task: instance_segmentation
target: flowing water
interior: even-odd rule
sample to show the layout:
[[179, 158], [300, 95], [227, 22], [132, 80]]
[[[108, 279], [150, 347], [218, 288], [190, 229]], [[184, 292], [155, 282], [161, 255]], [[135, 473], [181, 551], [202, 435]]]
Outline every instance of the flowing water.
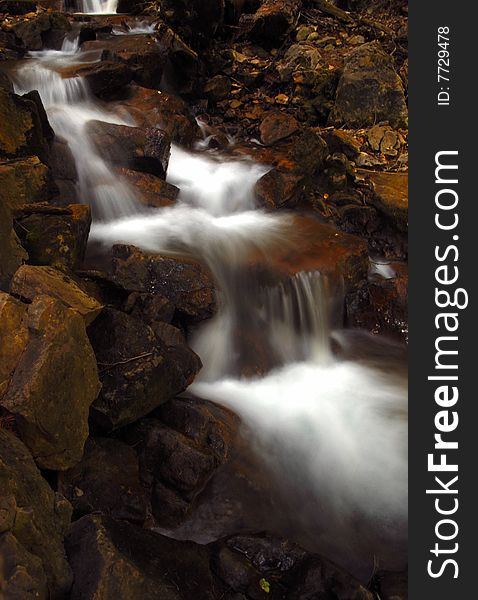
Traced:
[[[328, 524], [330, 537], [358, 536], [357, 521], [366, 529], [369, 523], [387, 543], [405, 536], [407, 513], [407, 411], [405, 382], [374, 363], [336, 356], [330, 347], [332, 290], [338, 291], [321, 273], [313, 271], [278, 277], [270, 260], [278, 249], [294, 243], [297, 235], [291, 216], [259, 210], [254, 203], [254, 185], [268, 168], [246, 160], [230, 160], [206, 153], [191, 153], [173, 146], [167, 180], [181, 188], [176, 205], [161, 209], [141, 209], [135, 199], [136, 192], [116, 175], [104, 156], [100, 156], [88, 135], [87, 124], [92, 119], [131, 126], [94, 102], [85, 81], [79, 78], [62, 78], [58, 71], [65, 66], [96, 59], [81, 54], [76, 41], [66, 40], [61, 52], [45, 51], [35, 53], [18, 68], [14, 81], [18, 93], [38, 89], [55, 133], [69, 143], [79, 174], [80, 197], [94, 205], [95, 220], [90, 239], [107, 246], [117, 242], [132, 243], [148, 252], [188, 254], [206, 262], [215, 277], [220, 295], [220, 313], [198, 331], [192, 343], [205, 365], [191, 389], [196, 394], [230, 408], [240, 416], [272, 473], [296, 496], [297, 526], [302, 517]], [[113, 12], [113, 2], [87, 1], [81, 7], [86, 12]], [[255, 342], [270, 362], [261, 373], [245, 368], [258, 360]]]

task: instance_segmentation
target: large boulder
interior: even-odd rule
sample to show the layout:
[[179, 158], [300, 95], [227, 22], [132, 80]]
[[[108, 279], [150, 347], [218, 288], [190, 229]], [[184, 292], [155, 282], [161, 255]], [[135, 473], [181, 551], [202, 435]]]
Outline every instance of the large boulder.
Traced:
[[344, 70], [338, 86], [336, 99], [334, 107], [329, 117], [330, 124], [339, 126], [344, 125], [350, 128], [369, 127], [381, 121], [387, 121], [394, 127], [408, 127], [408, 115], [403, 86], [400, 78], [394, 68], [393, 60], [390, 55], [385, 53], [379, 42], [375, 41], [363, 45], [349, 55], [345, 64]]
[[210, 570], [208, 548], [189, 542], [180, 542], [111, 518], [96, 515], [84, 517], [73, 524], [66, 540], [67, 552], [75, 577], [70, 600], [116, 600], [120, 598], [151, 600], [217, 600], [223, 597], [223, 589]]
[[100, 512], [106, 515], [142, 524], [146, 517], [147, 506], [144, 492], [140, 484], [138, 458], [133, 448], [116, 439], [97, 437], [88, 438], [82, 460], [70, 470], [60, 473], [58, 481], [58, 489], [71, 503], [77, 517], [93, 512]]
[[[4, 575], [8, 592], [1, 586], [8, 599], [39, 598], [63, 598], [69, 592], [72, 582], [72, 573], [65, 555], [63, 540], [70, 522], [71, 508], [66, 500], [60, 495], [54, 493], [37, 468], [29, 452], [22, 442], [12, 434], [0, 427], [0, 580], [4, 581], [1, 576]], [[43, 594], [46, 586], [48, 594]], [[39, 594], [34, 596], [32, 589]]]
[[27, 204], [49, 200], [54, 190], [52, 184], [49, 170], [47, 166], [40, 161], [37, 156], [20, 159], [13, 159], [0, 162], [0, 203], [8, 205], [12, 209], [18, 209]]
[[297, 132], [299, 128], [299, 125], [297, 121], [293, 116], [283, 112], [273, 111], [268, 113], [261, 123], [259, 129], [262, 143], [266, 145], [272, 145], [284, 139]]
[[209, 272], [198, 262], [191, 260], [146, 254], [133, 246], [115, 245], [112, 251], [112, 258], [109, 276], [114, 283], [127, 291], [159, 294], [171, 301], [175, 308], [179, 318], [187, 323], [197, 323], [214, 315], [216, 308], [216, 300], [214, 283]]
[[91, 92], [95, 95], [101, 97], [108, 97], [116, 93], [122, 88], [127, 85], [132, 81], [134, 74], [132, 69], [126, 64], [109, 60], [103, 60], [96, 63], [70, 67], [66, 70], [61, 71], [63, 76], [74, 77], [83, 77], [86, 81]]
[[209, 402], [194, 398], [177, 398], [166, 403], [154, 412], [154, 416], [143, 419], [129, 430], [126, 438], [135, 448], [139, 454], [142, 480], [151, 497], [152, 511], [158, 525], [167, 528], [179, 526], [185, 520], [192, 509], [196, 499], [218, 468], [229, 460], [238, 425], [237, 419], [232, 413]]
[[300, 3], [296, 0], [263, 0], [257, 12], [251, 17], [245, 14], [241, 16], [240, 22], [240, 26], [247, 31], [252, 40], [266, 47], [270, 46], [277, 47], [281, 45], [284, 38], [292, 29], [296, 20], [300, 7]]
[[66, 16], [58, 12], [40, 12], [27, 19], [16, 22], [12, 28], [18, 41], [24, 49], [30, 51], [41, 50], [46, 47], [49, 48], [60, 49], [65, 35], [72, 28]]
[[[52, 297], [35, 296], [30, 306], [15, 307], [16, 317], [2, 324], [4, 340], [21, 336], [13, 350], [12, 362], [18, 359], [6, 390], [0, 402], [2, 407], [14, 416], [19, 435], [31, 451], [38, 465], [43, 468], [57, 470], [69, 469], [80, 460], [88, 433], [88, 416], [90, 406], [97, 395], [99, 384], [95, 358], [86, 334], [84, 321], [80, 315]], [[27, 333], [28, 339], [23, 351], [18, 358], [18, 345], [23, 345]], [[13, 329], [15, 322], [20, 322], [20, 330]]]
[[54, 268], [46, 266], [40, 266], [22, 265], [15, 274], [11, 284], [11, 292], [16, 295], [32, 302], [39, 295], [47, 295], [60, 301], [67, 307], [78, 313], [84, 320], [87, 325], [91, 323], [102, 310], [102, 305], [85, 291], [80, 281]]
[[156, 176], [146, 173], [122, 167], [117, 169], [118, 174], [132, 186], [137, 193], [135, 198], [147, 206], [158, 208], [174, 205], [180, 190], [175, 186]]
[[131, 127], [98, 121], [90, 121], [86, 126], [92, 140], [100, 154], [107, 157], [115, 165], [149, 173], [165, 178], [170, 156], [170, 139], [164, 131], [156, 128], [147, 128]]
[[9, 206], [0, 201], [0, 290], [8, 290], [10, 283], [12, 277], [20, 265], [27, 259], [28, 255], [22, 246], [16, 234], [13, 229], [13, 222], [12, 213]]
[[160, 340], [151, 327], [138, 318], [113, 309], [106, 309], [89, 328], [89, 335], [97, 358], [102, 386], [101, 393], [92, 408], [92, 415], [97, 426], [109, 430], [124, 426], [137, 420], [185, 389], [192, 381], [201, 366], [197, 356], [184, 346], [177, 352]]
[[83, 204], [58, 207], [47, 204], [26, 205], [15, 213], [15, 230], [23, 246], [28, 253], [30, 263], [37, 265], [50, 265], [62, 270], [76, 270], [84, 259], [91, 222], [91, 211], [89, 206]]

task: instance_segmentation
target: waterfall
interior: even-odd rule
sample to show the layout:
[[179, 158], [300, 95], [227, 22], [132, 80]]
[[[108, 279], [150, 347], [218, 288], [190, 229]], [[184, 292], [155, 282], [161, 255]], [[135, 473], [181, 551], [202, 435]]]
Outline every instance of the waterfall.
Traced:
[[117, 14], [118, 0], [75, 0], [74, 5], [78, 12], [86, 14], [106, 14]]

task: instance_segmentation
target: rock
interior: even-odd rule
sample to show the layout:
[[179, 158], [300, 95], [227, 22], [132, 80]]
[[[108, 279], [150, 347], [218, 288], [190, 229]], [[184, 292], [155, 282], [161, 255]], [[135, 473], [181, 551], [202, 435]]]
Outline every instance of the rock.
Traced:
[[47, 295], [60, 301], [67, 307], [73, 310], [81, 316], [88, 326], [98, 315], [103, 307], [97, 300], [86, 293], [82, 287], [79, 280], [75, 280], [70, 276], [54, 268], [46, 266], [40, 266], [22, 265], [15, 274], [11, 284], [11, 293], [33, 302], [37, 295]]
[[232, 83], [230, 79], [226, 76], [222, 75], [217, 75], [206, 81], [208, 82], [204, 85], [203, 92], [207, 98], [215, 102], [219, 101], [229, 96], [232, 88]]
[[343, 153], [348, 159], [353, 160], [357, 158], [361, 150], [361, 145], [351, 134], [339, 129], [335, 129], [331, 130], [326, 130], [321, 134], [327, 144], [331, 154], [338, 153]]
[[200, 367], [200, 361], [189, 351], [192, 360], [185, 361], [184, 357], [173, 352], [157, 338], [152, 329], [140, 319], [113, 309], [106, 309], [89, 329], [89, 335], [97, 357], [102, 385], [102, 390], [93, 407], [92, 415], [97, 425], [103, 429], [111, 430], [132, 423], [184, 390], [192, 381]]
[[171, 301], [180, 317], [189, 323], [196, 323], [211, 317], [215, 313], [216, 303], [214, 283], [208, 271], [197, 262], [190, 260], [145, 254], [133, 246], [115, 245], [113, 249], [110, 276], [113, 282], [127, 291], [133, 291], [159, 294]]
[[306, 600], [314, 598], [333, 598], [339, 600], [374, 600], [374, 595], [363, 587], [361, 583], [332, 563], [318, 555], [309, 553], [293, 543], [281, 538], [265, 533], [253, 535], [238, 535], [213, 545], [213, 571], [238, 594], [243, 594], [248, 598], [260, 599], [269, 596], [291, 600]]
[[150, 294], [136, 292], [132, 292], [128, 297], [123, 308], [125, 312], [137, 317], [150, 326], [157, 323], [170, 323], [174, 317], [175, 308], [171, 301], [159, 294], [154, 293]]
[[59, 474], [58, 489], [71, 503], [77, 517], [93, 512], [98, 512], [115, 518], [122, 519], [141, 524], [145, 521], [147, 508], [144, 492], [140, 485], [138, 459], [136, 453], [132, 448], [118, 440], [98, 437], [87, 439], [83, 459], [71, 469]]
[[[42, 570], [46, 577], [48, 592], [45, 598], [62, 598], [68, 593], [72, 583], [72, 574], [65, 555], [63, 539], [70, 523], [71, 509], [65, 499], [54, 493], [40, 473], [24, 444], [12, 434], [0, 427], [0, 529], [2, 533], [2, 549], [0, 549], [0, 571], [17, 569], [21, 579], [11, 578], [10, 585], [14, 591], [18, 591], [18, 599], [29, 598], [22, 595], [21, 587], [23, 583], [35, 586], [40, 594], [44, 588]], [[8, 554], [4, 555], [2, 550], [7, 550]], [[9, 599], [17, 596], [7, 595]]]
[[34, 18], [17, 22], [13, 28], [16, 37], [19, 41], [24, 49], [30, 51], [41, 50], [45, 48], [60, 49], [66, 33], [71, 30], [71, 26], [66, 16], [59, 12], [42, 12], [36, 14]]
[[20, 208], [26, 204], [49, 200], [52, 195], [53, 189], [49, 169], [35, 156], [23, 159], [16, 159], [0, 162], [0, 203], [8, 205], [12, 209], [16, 209]]
[[304, 190], [303, 177], [289, 173], [285, 173], [272, 169], [259, 179], [255, 187], [256, 196], [260, 206], [275, 209], [285, 207], [289, 208], [295, 206], [301, 198]]
[[170, 156], [170, 140], [164, 131], [154, 128], [143, 129], [138, 127], [131, 127], [98, 121], [90, 121], [86, 127], [99, 153], [103, 156], [107, 156], [111, 162], [115, 165], [146, 172], [165, 178]]
[[223, 590], [210, 571], [208, 548], [189, 542], [180, 542], [111, 518], [96, 515], [84, 517], [74, 523], [66, 540], [68, 555], [75, 577], [70, 600], [115, 600], [122, 598], [149, 600], [219, 600], [223, 595]]
[[0, 0], [0, 13], [6, 13], [12, 15], [24, 15], [28, 13], [36, 12], [37, 4], [36, 0]]
[[133, 187], [137, 193], [137, 199], [147, 206], [161, 208], [174, 205], [179, 193], [179, 188], [153, 175], [125, 168], [118, 168], [116, 172], [123, 178]]
[[364, 177], [372, 183], [373, 187], [374, 193], [371, 199], [372, 204], [381, 212], [392, 219], [398, 229], [404, 232], [407, 230], [408, 218], [408, 173], [391, 173], [364, 171], [359, 170], [358, 175]]
[[107, 97], [116, 93], [122, 88], [127, 85], [132, 81], [135, 72], [126, 64], [121, 63], [108, 60], [103, 60], [99, 62], [87, 65], [83, 65], [71, 67], [66, 71], [62, 71], [62, 76], [75, 77], [84, 77], [92, 93], [100, 97]]
[[162, 12], [175, 29], [179, 28], [186, 38], [193, 41], [197, 44], [208, 44], [223, 23], [224, 13], [224, 0], [164, 0], [162, 4]]
[[154, 414], [154, 418], [150, 417], [142, 420], [128, 431], [127, 441], [135, 447], [139, 454], [142, 480], [151, 497], [153, 515], [160, 527], [175, 527], [185, 520], [196, 499], [218, 468], [229, 459], [232, 443], [237, 430], [237, 419], [232, 413], [209, 402], [197, 399], [177, 398], [162, 405]]
[[0, 328], [2, 340], [8, 340], [8, 345], [2, 343], [0, 350], [0, 401], [8, 388], [15, 369], [28, 341], [27, 312], [24, 304], [8, 294], [0, 292]]
[[169, 94], [132, 85], [130, 89], [130, 96], [119, 105], [124, 107], [125, 115], [131, 115], [139, 126], [149, 128], [157, 128], [166, 132], [172, 141], [187, 147], [192, 147], [194, 143], [202, 138], [200, 129], [188, 106], [180, 97]]
[[98, 394], [98, 378], [95, 358], [87, 337], [83, 320], [78, 314], [53, 298], [46, 296], [37, 296], [28, 309], [28, 343], [17, 364], [6, 393], [1, 401], [1, 405], [15, 416], [16, 426], [22, 439], [31, 451], [38, 465], [43, 468], [57, 470], [68, 469], [80, 460], [88, 433], [88, 419], [89, 407]]
[[402, 83], [394, 68], [393, 60], [382, 48], [379, 42], [375, 41], [362, 45], [349, 55], [346, 61], [343, 73], [338, 85], [335, 105], [329, 117], [329, 123], [338, 126], [345, 125], [350, 128], [358, 128], [371, 126], [380, 121], [387, 121], [394, 127], [408, 127], [408, 116], [403, 87]]
[[261, 136], [261, 141], [266, 145], [272, 145], [279, 141], [284, 139], [297, 132], [299, 128], [299, 124], [294, 117], [286, 113], [280, 112], [272, 112], [265, 117], [261, 123], [259, 129]]
[[5, 202], [0, 202], [0, 290], [8, 290], [10, 285], [11, 278], [21, 264], [26, 260], [28, 256], [26, 252], [22, 247], [16, 234], [13, 229], [13, 222], [11, 210]]
[[37, 105], [34, 99], [35, 93], [29, 97], [16, 95], [0, 88], [0, 158], [12, 158], [36, 155], [42, 160], [48, 156], [48, 148], [45, 138], [45, 133]]
[[248, 30], [250, 38], [254, 41], [262, 45], [276, 47], [280, 46], [285, 36], [292, 30], [298, 14], [300, 4], [295, 0], [263, 0], [258, 10], [253, 16], [252, 20], [246, 19], [246, 15], [241, 15], [240, 25]]
[[85, 204], [70, 205], [63, 208], [42, 204], [25, 206], [15, 214], [15, 230], [23, 246], [27, 250], [30, 263], [36, 265], [50, 265], [61, 270], [72, 271], [78, 268], [84, 259], [91, 222], [91, 209]]
[[9, 532], [0, 534], [0, 577], [2, 598], [13, 600], [48, 600], [48, 595], [47, 582], [45, 572], [40, 558], [31, 553], [19, 543], [17, 539]]
[[383, 600], [408, 600], [408, 576], [407, 572], [396, 572], [378, 571], [374, 576], [372, 585], [377, 588], [378, 592]]

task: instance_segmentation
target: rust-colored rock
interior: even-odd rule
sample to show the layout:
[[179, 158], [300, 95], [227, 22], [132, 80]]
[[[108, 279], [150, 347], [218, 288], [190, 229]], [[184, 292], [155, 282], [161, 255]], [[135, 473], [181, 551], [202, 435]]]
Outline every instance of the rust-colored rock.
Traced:
[[261, 123], [259, 128], [262, 142], [267, 145], [272, 145], [279, 141], [288, 137], [298, 131], [299, 125], [296, 119], [291, 115], [281, 112], [272, 112], [265, 117]]
[[8, 294], [0, 292], [0, 339], [2, 342], [0, 345], [0, 400], [7, 390], [15, 369], [28, 341], [27, 310], [27, 306]]
[[102, 310], [102, 305], [95, 299], [87, 294], [80, 285], [80, 281], [54, 268], [46, 266], [40, 266], [22, 265], [15, 274], [11, 284], [11, 292], [18, 296], [32, 301], [39, 295], [47, 295], [60, 301], [67, 307], [72, 309], [82, 317], [86, 324], [90, 324]]
[[48, 200], [51, 196], [52, 190], [49, 170], [47, 166], [40, 161], [38, 157], [34, 156], [22, 159], [16, 159], [0, 162], [0, 202], [7, 205], [12, 209], [17, 209], [27, 204]]
[[142, 203], [149, 207], [161, 208], [174, 205], [179, 193], [179, 189], [173, 185], [156, 176], [146, 173], [125, 168], [118, 168], [116, 172], [123, 178], [136, 190], [137, 194], [136, 198]]
[[61, 71], [63, 77], [81, 77], [86, 80], [92, 93], [100, 97], [107, 96], [116, 92], [131, 82], [134, 76], [133, 70], [126, 64], [108, 60], [102, 60], [102, 61], [88, 65], [73, 66]]
[[249, 36], [256, 42], [262, 45], [276, 47], [280, 46], [283, 39], [292, 28], [297, 17], [300, 5], [296, 0], [262, 0], [260, 7], [254, 15], [252, 19], [247, 19], [248, 15], [241, 15], [240, 26], [249, 32]]
[[88, 417], [90, 405], [97, 396], [99, 385], [95, 358], [87, 337], [83, 320], [78, 314], [54, 298], [39, 295], [35, 297], [28, 309], [28, 343], [18, 362], [1, 405], [15, 416], [16, 426], [22, 439], [31, 451], [38, 465], [43, 468], [62, 470], [69, 468], [80, 460], [88, 433]]

